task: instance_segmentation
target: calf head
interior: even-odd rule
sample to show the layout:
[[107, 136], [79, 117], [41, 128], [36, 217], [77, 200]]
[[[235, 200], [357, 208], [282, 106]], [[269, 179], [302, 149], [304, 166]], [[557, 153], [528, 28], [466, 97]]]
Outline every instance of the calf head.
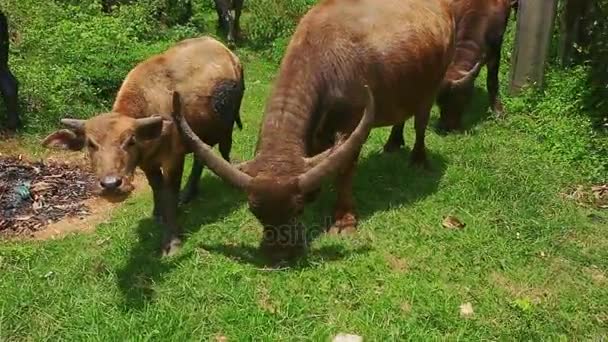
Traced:
[[[249, 209], [264, 227], [265, 232], [278, 232], [286, 229], [299, 229], [300, 225], [296, 220], [305, 207], [307, 196], [318, 190], [325, 178], [352, 160], [367, 138], [374, 122], [374, 98], [371, 91], [368, 87], [367, 92], [369, 101], [361, 120], [356, 128], [347, 139], [343, 140], [340, 144], [313, 157], [309, 158], [294, 156], [289, 153], [271, 158], [267, 158], [264, 151], [257, 153], [255, 159], [243, 163], [237, 166], [232, 165], [214, 154], [209, 146], [202, 142], [191, 129], [186, 121], [180, 114], [179, 94], [175, 93], [174, 98], [173, 121], [181, 135], [190, 144], [195, 155], [203, 161], [207, 167], [224, 180], [242, 189], [247, 193]], [[277, 136], [276, 144], [281, 145], [281, 137]]]
[[159, 116], [137, 119], [111, 112], [99, 115], [86, 120], [70, 119], [62, 119], [61, 123], [66, 127], [48, 135], [42, 142], [43, 146], [75, 151], [85, 148], [91, 166], [98, 179], [98, 189], [101, 195], [126, 195], [133, 190], [132, 180], [135, 169], [142, 159], [157, 149], [160, 144], [162, 137], [167, 131], [171, 121], [165, 121]]

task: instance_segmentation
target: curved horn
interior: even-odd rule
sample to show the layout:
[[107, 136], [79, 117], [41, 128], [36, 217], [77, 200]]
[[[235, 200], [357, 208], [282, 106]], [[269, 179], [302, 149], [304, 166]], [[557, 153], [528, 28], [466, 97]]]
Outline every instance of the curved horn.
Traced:
[[137, 126], [143, 126], [155, 124], [159, 123], [163, 121], [163, 118], [160, 116], [151, 116], [153, 117], [139, 118], [135, 120]]
[[465, 85], [470, 84], [479, 73], [481, 69], [482, 65], [481, 61], [478, 61], [473, 67], [472, 69], [468, 71], [466, 75], [465, 75], [461, 78], [457, 80], [451, 81], [449, 82], [449, 86], [452, 88], [459, 88], [464, 86]]
[[252, 177], [241, 171], [225, 160], [214, 154], [210, 146], [206, 144], [194, 133], [185, 119], [181, 114], [181, 103], [180, 94], [176, 91], [173, 95], [173, 111], [172, 116], [177, 128], [181, 135], [191, 146], [195, 155], [204, 162], [206, 166], [221, 178], [230, 183], [242, 189], [247, 187]]
[[323, 160], [330, 156], [336, 149], [344, 143], [344, 139], [342, 136], [341, 138], [336, 140], [333, 146], [320, 153], [315, 155], [311, 157], [305, 158], [304, 159], [307, 169], [311, 168], [317, 165]]
[[83, 132], [84, 130], [86, 120], [75, 119], [71, 119], [67, 118], [69, 119], [62, 119], [60, 120], [61, 124], [77, 132]]
[[349, 161], [357, 152], [364, 143], [370, 133], [375, 117], [375, 102], [373, 94], [368, 85], [365, 86], [368, 97], [368, 103], [366, 107], [362, 118], [359, 124], [346, 141], [325, 159], [320, 162], [315, 166], [303, 174], [298, 177], [299, 188], [303, 193], [307, 193], [316, 189], [321, 183], [324, 178], [340, 166]]

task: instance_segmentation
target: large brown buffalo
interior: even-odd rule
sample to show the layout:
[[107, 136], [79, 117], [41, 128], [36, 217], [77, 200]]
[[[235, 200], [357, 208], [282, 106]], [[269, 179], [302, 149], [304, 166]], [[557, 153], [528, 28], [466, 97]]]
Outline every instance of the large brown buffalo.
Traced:
[[[449, 2], [440, 0], [325, 0], [319, 2], [301, 19], [289, 44], [271, 95], [267, 102], [254, 159], [235, 167], [216, 156], [205, 143], [196, 137], [177, 107], [175, 120], [186, 140], [192, 144], [194, 152], [217, 175], [244, 190], [248, 194], [249, 209], [263, 225], [265, 231], [261, 247], [267, 252], [274, 251], [274, 256], [285, 257], [305, 246], [305, 242], [288, 234], [300, 231], [301, 227], [296, 220], [306, 203], [319, 189], [324, 179], [334, 173], [337, 193], [334, 222], [330, 232], [348, 232], [354, 230], [357, 222], [352, 191], [352, 182], [359, 153], [372, 127], [398, 125], [414, 115], [416, 136], [411, 161], [426, 165], [425, 134], [431, 108], [448, 65], [452, 59], [454, 44], [454, 23]], [[404, 138], [390, 140], [387, 144], [399, 147]], [[300, 248], [288, 249], [290, 244]]]
[[[166, 227], [166, 235], [162, 246], [163, 254], [173, 254], [179, 248], [181, 231], [176, 222], [177, 207], [185, 156], [190, 150], [179, 135], [171, 118], [173, 93], [177, 91], [182, 94], [182, 113], [197, 136], [211, 146], [218, 144], [223, 159], [229, 162], [234, 122], [241, 128], [239, 111], [244, 90], [244, 75], [239, 59], [231, 51], [218, 41], [209, 37], [202, 37], [182, 41], [163, 53], [152, 57], [139, 64], [128, 74], [119, 91], [111, 111], [93, 117], [88, 120], [64, 119], [60, 122], [69, 128], [56, 131], [44, 139], [43, 145], [75, 150], [86, 148], [91, 164], [97, 175], [102, 195], [128, 194], [133, 188], [131, 181], [135, 168], [140, 167], [144, 172], [153, 191], [154, 205], [153, 216]], [[188, 183], [182, 195], [182, 201], [187, 202], [195, 195], [204, 164], [195, 157]]]
[[[503, 38], [510, 14], [511, 7], [518, 3], [512, 0], [452, 0], [456, 23], [456, 45], [454, 57], [446, 73], [443, 85], [437, 100], [440, 110], [440, 127], [447, 131], [460, 129], [463, 113], [470, 100], [474, 86], [474, 80], [483, 65], [487, 66], [487, 88], [491, 110], [498, 116], [504, 114], [499, 94], [499, 82], [498, 78]], [[475, 75], [465, 82], [461, 81], [463, 74]]]

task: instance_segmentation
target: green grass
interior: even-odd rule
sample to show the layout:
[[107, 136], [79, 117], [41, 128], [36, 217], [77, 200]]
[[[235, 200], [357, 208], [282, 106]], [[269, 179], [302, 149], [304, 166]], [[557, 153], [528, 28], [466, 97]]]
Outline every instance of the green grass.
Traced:
[[[326, 340], [340, 331], [362, 335], [366, 340], [493, 339], [508, 340], [599, 339], [608, 335], [608, 245], [606, 213], [582, 208], [560, 195], [568, 186], [584, 181], [580, 170], [541, 145], [535, 130], [521, 129], [535, 124], [534, 118], [523, 112], [512, 112], [506, 120], [496, 121], [486, 116], [486, 89], [478, 88], [466, 122], [468, 133], [440, 136], [432, 128], [438, 116], [435, 112], [427, 136], [433, 171], [425, 172], [407, 166], [408, 151], [386, 156], [380, 152], [390, 128], [375, 129], [365, 146], [359, 163], [354, 189], [360, 221], [358, 234], [347, 237], [321, 235], [313, 242], [307, 259], [290, 268], [266, 271], [256, 250], [262, 228], [248, 211], [244, 196], [206, 170], [201, 185], [201, 198], [182, 209], [180, 221], [188, 234], [183, 250], [171, 259], [158, 258], [161, 228], [150, 221], [151, 199], [149, 191], [132, 198], [116, 211], [110, 222], [99, 225], [94, 233], [72, 235], [52, 242], [3, 242], [0, 246], [0, 340], [101, 340], [208, 340], [221, 334], [231, 340]], [[263, 109], [277, 66], [243, 50], [239, 51], [246, 66], [246, 92], [243, 108], [244, 131], [235, 131], [233, 157], [243, 159], [251, 157]], [[307, 209], [304, 219], [308, 226], [317, 226], [331, 214], [335, 193], [327, 186], [319, 199]], [[461, 231], [442, 228], [441, 219], [451, 213], [467, 224]], [[459, 305], [470, 302], [475, 313], [466, 319], [459, 315]], [[406, 127], [406, 143], [413, 145], [412, 121]], [[518, 100], [506, 99], [508, 111]], [[476, 84], [486, 84], [482, 75]]]

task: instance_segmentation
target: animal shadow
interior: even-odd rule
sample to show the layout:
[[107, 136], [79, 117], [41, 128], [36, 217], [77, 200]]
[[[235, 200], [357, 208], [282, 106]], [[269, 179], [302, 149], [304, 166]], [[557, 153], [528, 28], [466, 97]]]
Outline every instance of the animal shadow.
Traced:
[[[410, 152], [406, 149], [402, 149], [396, 152], [386, 153], [379, 151], [374, 151], [365, 158], [360, 159], [356, 171], [353, 187], [353, 194], [355, 201], [355, 208], [359, 223], [364, 223], [366, 218], [379, 211], [385, 211], [395, 206], [406, 206], [421, 200], [437, 191], [439, 182], [447, 167], [445, 159], [440, 155], [427, 148], [427, 156], [431, 168], [426, 169], [410, 164]], [[332, 220], [332, 214], [336, 198], [335, 188], [331, 191], [323, 191], [319, 199], [313, 206], [307, 216], [307, 221], [311, 222], [312, 216], [321, 217], [325, 224], [325, 228], [318, 220], [314, 226], [322, 228], [317, 233], [322, 234]], [[330, 185], [327, 189], [334, 187]], [[318, 213], [325, 213], [323, 216]]]
[[[360, 223], [375, 212], [387, 210], [392, 206], [401, 206], [414, 203], [437, 191], [438, 184], [446, 169], [446, 161], [439, 155], [427, 149], [427, 154], [431, 165], [430, 170], [422, 169], [409, 164], [409, 153], [402, 150], [395, 153], [388, 153], [376, 152], [360, 160], [358, 164], [353, 189], [358, 217]], [[304, 226], [305, 238], [308, 248], [285, 259], [275, 259], [267, 257], [258, 247], [244, 244], [232, 245], [223, 244], [217, 245], [200, 245], [199, 247], [213, 253], [218, 253], [237, 261], [250, 264], [256, 267], [280, 267], [284, 266], [293, 269], [307, 268], [318, 260], [326, 261], [336, 261], [353, 254], [367, 253], [371, 247], [363, 247], [352, 250], [343, 245], [339, 244], [318, 248], [311, 248], [312, 243], [320, 236], [325, 233], [333, 221], [333, 211], [335, 200], [335, 191], [330, 191], [332, 182], [330, 178], [324, 186], [323, 190], [317, 199], [313, 201], [300, 219]]]
[[[161, 257], [160, 247], [164, 228], [153, 221], [151, 217], [140, 220], [137, 229], [138, 240], [129, 253], [128, 261], [124, 267], [117, 272], [118, 280], [118, 285], [124, 297], [124, 306], [126, 310], [135, 309], [140, 309], [155, 296], [152, 285], [158, 282], [179, 263], [189, 257], [189, 253], [185, 253], [184, 248], [175, 256], [167, 258]], [[201, 179], [199, 196], [189, 204], [179, 206], [179, 221], [184, 232], [182, 243], [186, 244], [189, 236], [197, 232], [202, 226], [216, 221], [228, 215], [238, 207], [243, 201], [243, 195], [235, 189], [229, 187], [217, 177], [209, 177], [209, 172], [204, 172], [205, 176]], [[222, 196], [216, 196], [219, 192]]]
[[208, 245], [202, 244], [200, 247], [210, 252], [220, 254], [237, 262], [249, 264], [262, 270], [281, 269], [299, 270], [310, 267], [319, 262], [330, 262], [340, 260], [352, 255], [366, 254], [372, 249], [368, 246], [363, 246], [351, 249], [343, 245], [337, 244], [326, 246], [311, 250], [307, 250], [304, 254], [297, 258], [278, 261], [265, 257], [256, 246], [242, 244], [236, 245], [219, 244], [213, 245]]

